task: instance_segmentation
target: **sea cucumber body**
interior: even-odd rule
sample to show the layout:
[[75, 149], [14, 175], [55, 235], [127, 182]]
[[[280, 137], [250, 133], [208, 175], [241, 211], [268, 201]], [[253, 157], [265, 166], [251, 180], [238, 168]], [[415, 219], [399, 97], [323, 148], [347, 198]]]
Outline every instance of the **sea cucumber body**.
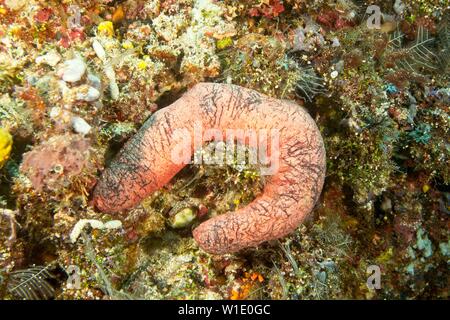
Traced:
[[[94, 192], [94, 205], [103, 212], [115, 212], [133, 207], [144, 198], [170, 181], [186, 164], [172, 162], [171, 154], [174, 147], [181, 144], [182, 138], [175, 133], [177, 128], [185, 128], [193, 135], [195, 126], [200, 120], [204, 129], [216, 128], [222, 131], [229, 129], [259, 130], [264, 129], [275, 129], [279, 131], [279, 169], [269, 180], [260, 196], [248, 205], [234, 212], [230, 212], [207, 220], [193, 230], [193, 236], [201, 248], [210, 253], [217, 254], [231, 253], [247, 247], [255, 246], [265, 241], [276, 239], [291, 233], [305, 218], [312, 210], [321, 192], [325, 174], [325, 151], [322, 138], [316, 124], [306, 111], [292, 102], [270, 98], [255, 91], [232, 85], [207, 83], [199, 83], [171, 105], [156, 112], [124, 147], [104, 172]], [[194, 145], [191, 143], [185, 147], [189, 155], [193, 154]]]

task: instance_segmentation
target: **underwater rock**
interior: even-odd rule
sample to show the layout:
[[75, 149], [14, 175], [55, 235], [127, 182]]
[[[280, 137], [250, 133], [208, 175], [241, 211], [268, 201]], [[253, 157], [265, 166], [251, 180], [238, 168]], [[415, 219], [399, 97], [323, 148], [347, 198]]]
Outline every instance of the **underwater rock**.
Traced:
[[[184, 159], [191, 158], [193, 153], [192, 139], [184, 139], [192, 134], [195, 122], [202, 121], [208, 128], [266, 130], [278, 130], [280, 143], [272, 142], [271, 153], [279, 162], [262, 194], [250, 204], [236, 211], [217, 216], [204, 222], [193, 231], [194, 238], [205, 251], [216, 254], [230, 253], [287, 235], [297, 228], [312, 210], [321, 192], [325, 174], [325, 151], [320, 133], [314, 121], [305, 110], [294, 103], [270, 98], [255, 91], [232, 85], [205, 83], [197, 85], [171, 105], [155, 113], [144, 125], [134, 138], [130, 140], [103, 174], [94, 192], [94, 204], [103, 212], [116, 212], [134, 206], [151, 193], [165, 185], [186, 165], [186, 161], [173, 161], [170, 156], [176, 146], [181, 146]], [[173, 132], [184, 127], [188, 131], [178, 135]], [[207, 142], [209, 138], [202, 136], [202, 143]]]

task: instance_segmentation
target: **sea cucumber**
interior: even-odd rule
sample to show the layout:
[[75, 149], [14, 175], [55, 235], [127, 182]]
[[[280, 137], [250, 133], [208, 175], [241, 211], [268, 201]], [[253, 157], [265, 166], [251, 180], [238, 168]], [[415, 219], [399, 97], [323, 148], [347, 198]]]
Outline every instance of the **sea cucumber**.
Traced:
[[[258, 130], [265, 130], [275, 129], [279, 131], [279, 167], [276, 173], [270, 177], [262, 193], [252, 202], [239, 210], [214, 217], [202, 223], [192, 231], [194, 238], [201, 248], [207, 252], [215, 254], [222, 254], [235, 252], [244, 248], [256, 246], [263, 242], [282, 237], [294, 231], [312, 210], [321, 193], [326, 169], [325, 150], [321, 135], [314, 121], [305, 110], [293, 102], [271, 98], [254, 91], [233, 85], [208, 83], [201, 83], [196, 85], [171, 105], [156, 112], [149, 118], [134, 137], [130, 139], [103, 173], [94, 191], [93, 202], [98, 209], [104, 212], [115, 212], [133, 207], [143, 199], [169, 182], [185, 165], [171, 161], [171, 153], [174, 147], [180, 143], [179, 136], [174, 134], [177, 128], [186, 128], [193, 134], [195, 123], [202, 122], [204, 128]], [[186, 145], [189, 156], [193, 154], [194, 144]]]

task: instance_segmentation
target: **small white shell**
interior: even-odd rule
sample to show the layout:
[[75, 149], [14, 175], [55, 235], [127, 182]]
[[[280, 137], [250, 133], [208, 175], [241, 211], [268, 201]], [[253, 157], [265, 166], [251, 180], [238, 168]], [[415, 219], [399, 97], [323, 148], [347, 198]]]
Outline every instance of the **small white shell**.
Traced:
[[73, 117], [71, 121], [74, 131], [80, 134], [85, 135], [89, 133], [91, 129], [91, 126], [83, 119], [79, 117], [75, 116], [76, 117]]

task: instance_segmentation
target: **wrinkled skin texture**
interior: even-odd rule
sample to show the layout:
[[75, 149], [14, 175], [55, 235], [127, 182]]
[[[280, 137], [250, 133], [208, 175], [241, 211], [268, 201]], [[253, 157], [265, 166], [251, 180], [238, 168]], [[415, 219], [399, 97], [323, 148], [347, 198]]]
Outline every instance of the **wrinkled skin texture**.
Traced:
[[[195, 123], [201, 120], [204, 128], [233, 129], [278, 129], [280, 134], [279, 153], [279, 170], [269, 180], [260, 196], [248, 205], [234, 212], [230, 212], [207, 220], [193, 230], [193, 236], [201, 248], [210, 253], [217, 254], [230, 253], [287, 235], [297, 228], [312, 210], [321, 192], [325, 174], [325, 151], [321, 135], [314, 121], [304, 109], [291, 102], [270, 98], [255, 91], [232, 85], [207, 83], [202, 83], [195, 86], [171, 105], [156, 112], [124, 147], [103, 174], [94, 192], [94, 205], [103, 212], [114, 212], [133, 207], [150, 194], [167, 184], [185, 165], [172, 162], [171, 153], [176, 145], [181, 143], [180, 138], [174, 133], [177, 128], [186, 128], [193, 134]], [[185, 146], [189, 155], [193, 155], [193, 143]]]

